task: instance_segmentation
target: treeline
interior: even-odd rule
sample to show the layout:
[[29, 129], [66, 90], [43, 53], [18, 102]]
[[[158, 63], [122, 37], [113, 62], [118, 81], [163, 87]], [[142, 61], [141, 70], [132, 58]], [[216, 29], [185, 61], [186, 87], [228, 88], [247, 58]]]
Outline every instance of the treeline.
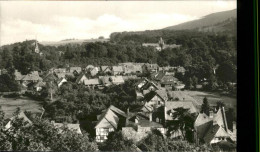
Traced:
[[[69, 45], [56, 47], [39, 45], [39, 47], [43, 54], [42, 56], [33, 52], [34, 48], [34, 41], [27, 41], [7, 46], [3, 46], [0, 50], [0, 68], [6, 68], [13, 66], [24, 74], [34, 70], [40, 70], [44, 71], [52, 67], [80, 66], [84, 67], [90, 64], [98, 66], [103, 65], [114, 65], [120, 62], [132, 62], [157, 63], [161, 66], [182, 66], [188, 69], [188, 79], [191, 76], [196, 76], [199, 80], [212, 78], [213, 68], [219, 67], [219, 73], [215, 79], [227, 82], [236, 82], [236, 72], [237, 58], [236, 37], [225, 34], [216, 34], [191, 31], [182, 31], [154, 30], [156, 31], [134, 32], [112, 33], [110, 38], [110, 42], [85, 43], [81, 45]], [[159, 52], [152, 47], [143, 47], [141, 44], [146, 42], [155, 43], [159, 40], [159, 36], [164, 38], [166, 44], [179, 44], [183, 47], [174, 49], [167, 48]]]

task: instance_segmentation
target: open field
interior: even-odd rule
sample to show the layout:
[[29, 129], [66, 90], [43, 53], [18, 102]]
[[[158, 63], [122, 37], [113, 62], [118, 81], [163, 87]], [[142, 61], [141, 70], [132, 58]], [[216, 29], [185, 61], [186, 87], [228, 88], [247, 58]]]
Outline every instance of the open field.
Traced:
[[234, 108], [234, 109], [236, 112], [237, 100], [235, 97], [232, 97], [221, 95], [220, 94], [216, 92], [212, 93], [213, 92], [195, 91], [190, 91], [187, 90], [183, 91], [171, 91], [170, 94], [173, 98], [179, 98], [179, 100], [192, 101], [199, 110], [201, 105], [202, 105], [204, 97], [207, 97], [208, 101], [211, 106], [215, 106], [218, 101], [223, 101], [226, 106], [226, 108]]
[[38, 101], [33, 100], [26, 97], [22, 97], [15, 99], [17, 98], [6, 98], [0, 97], [0, 105], [5, 113], [5, 117], [7, 118], [12, 117], [13, 112], [15, 111], [17, 107], [20, 107], [22, 111], [23, 110], [31, 111], [33, 113], [41, 112], [42, 111], [38, 108], [41, 108], [41, 106]]
[[197, 104], [201, 105], [203, 102], [203, 98], [206, 97], [207, 97], [209, 103], [213, 105], [217, 103], [219, 101], [220, 101], [224, 102], [227, 107], [231, 107], [236, 108], [237, 103], [237, 99], [234, 97], [225, 96], [221, 95], [218, 93], [207, 92], [197, 91], [185, 91], [188, 95], [192, 97], [196, 100]]

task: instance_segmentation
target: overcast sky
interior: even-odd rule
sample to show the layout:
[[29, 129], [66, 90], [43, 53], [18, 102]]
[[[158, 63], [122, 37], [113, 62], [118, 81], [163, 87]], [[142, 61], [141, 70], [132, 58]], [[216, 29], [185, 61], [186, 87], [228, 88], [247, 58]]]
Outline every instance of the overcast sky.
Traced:
[[12, 43], [19, 41], [23, 41], [27, 39], [33, 39], [37, 36], [38, 41], [58, 41], [71, 38], [84, 39], [96, 38], [100, 36], [108, 37], [112, 32], [131, 31], [149, 30], [158, 29], [182, 23], [188, 21], [200, 18], [211, 13], [235, 9], [236, 7], [236, 1], [225, 1], [213, 0], [211, 1], [144, 1], [140, 2], [134, 1], [78, 1], [74, 2], [64, 1], [39, 1], [35, 2], [29, 1], [0, 1], [0, 45]]

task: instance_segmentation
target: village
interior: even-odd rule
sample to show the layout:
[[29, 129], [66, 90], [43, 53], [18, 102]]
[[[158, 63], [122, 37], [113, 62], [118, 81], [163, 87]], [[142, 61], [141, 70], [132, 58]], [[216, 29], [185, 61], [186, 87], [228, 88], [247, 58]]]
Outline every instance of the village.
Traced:
[[[137, 108], [129, 110], [129, 108], [125, 111], [111, 104], [107, 109], [103, 109], [101, 114], [96, 115], [96, 119], [88, 123], [90, 132], [94, 132], [95, 140], [98, 144], [107, 140], [109, 133], [120, 130], [125, 138], [133, 140], [135, 144], [144, 138], [154, 129], [159, 130], [165, 137], [167, 132], [168, 122], [173, 120], [174, 113], [182, 108], [188, 110], [189, 113], [194, 114], [195, 118], [193, 124], [192, 137], [196, 144], [214, 144], [225, 141], [233, 144], [236, 143], [236, 122], [227, 122], [225, 106], [217, 106], [216, 104], [210, 104], [210, 109], [206, 115], [201, 109], [202, 105], [185, 91], [185, 84], [174, 76], [177, 75], [185, 75], [185, 68], [180, 66], [176, 67], [160, 67], [156, 64], [126, 62], [128, 63], [120, 63], [114, 66], [97, 66], [89, 65], [85, 67], [67, 66], [67, 68], [52, 68], [47, 71], [33, 71], [26, 75], [22, 75], [19, 71], [15, 70], [15, 79], [22, 87], [22, 92], [32, 93], [32, 95], [42, 91], [42, 89], [48, 86], [50, 91], [48, 97], [50, 102], [55, 102], [53, 95], [57, 90], [69, 81], [74, 81], [75, 84], [82, 85], [86, 88], [93, 90], [102, 90], [107, 87], [120, 85], [130, 80], [135, 80], [134, 88], [130, 88], [135, 90], [136, 99], [143, 104]], [[83, 134], [80, 123], [68, 123], [58, 119], [58, 123], [51, 119], [51, 122], [55, 127], [60, 129], [65, 125], [71, 130], [75, 131], [79, 134]], [[183, 132], [181, 128], [170, 132], [170, 138], [176, 139], [180, 139], [184, 138]], [[32, 123], [22, 110], [18, 117]], [[202, 89], [204, 81], [195, 88]], [[6, 129], [11, 127], [10, 121], [5, 125]], [[36, 41], [35, 53], [39, 52]], [[228, 123], [233, 125], [228, 128]], [[1, 70], [2, 74], [6, 70]]]

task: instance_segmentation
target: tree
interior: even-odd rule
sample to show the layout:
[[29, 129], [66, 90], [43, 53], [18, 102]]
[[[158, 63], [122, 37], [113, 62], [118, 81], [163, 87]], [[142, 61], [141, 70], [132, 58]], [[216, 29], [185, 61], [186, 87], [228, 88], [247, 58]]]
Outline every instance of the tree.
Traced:
[[218, 101], [217, 104], [217, 108], [216, 106], [217, 110], [220, 108], [225, 107], [225, 103], [222, 101]]
[[189, 110], [190, 109], [185, 109], [181, 107], [179, 108], [173, 109], [174, 111], [173, 115], [172, 113], [172, 118], [173, 120], [168, 121], [166, 125], [167, 129], [167, 136], [171, 136], [171, 133], [180, 130], [182, 134], [182, 138], [185, 140], [192, 141], [192, 134], [194, 127], [193, 127], [195, 119], [195, 115], [190, 113]]
[[14, 114], [14, 118], [11, 122], [11, 126], [8, 130], [4, 130], [4, 128], [0, 126], [0, 150], [17, 151], [96, 151], [98, 150], [97, 146], [95, 142], [90, 142], [87, 136], [83, 135], [80, 135], [73, 131], [70, 131], [66, 126], [63, 130], [63, 132], [59, 133], [59, 130], [54, 127], [49, 121], [36, 119], [33, 122], [33, 124], [29, 124], [22, 119], [18, 118], [19, 108]]
[[123, 136], [121, 131], [117, 131], [119, 132], [111, 132], [108, 136], [108, 138], [101, 147], [100, 149], [106, 151], [132, 151], [132, 149], [133, 141], [127, 139]]
[[167, 151], [166, 140], [165, 142], [163, 135], [159, 132], [161, 131], [156, 130], [152, 130], [152, 132], [148, 134], [148, 136], [139, 142], [138, 146], [138, 148], [139, 146], [142, 151]]
[[217, 68], [216, 73], [219, 79], [224, 82], [236, 82], [236, 67], [231, 61], [227, 61], [219, 65], [218, 70]]
[[201, 106], [201, 113], [205, 113], [205, 114], [209, 115], [209, 111], [210, 109], [207, 97], [204, 97], [203, 100], [203, 104]]

